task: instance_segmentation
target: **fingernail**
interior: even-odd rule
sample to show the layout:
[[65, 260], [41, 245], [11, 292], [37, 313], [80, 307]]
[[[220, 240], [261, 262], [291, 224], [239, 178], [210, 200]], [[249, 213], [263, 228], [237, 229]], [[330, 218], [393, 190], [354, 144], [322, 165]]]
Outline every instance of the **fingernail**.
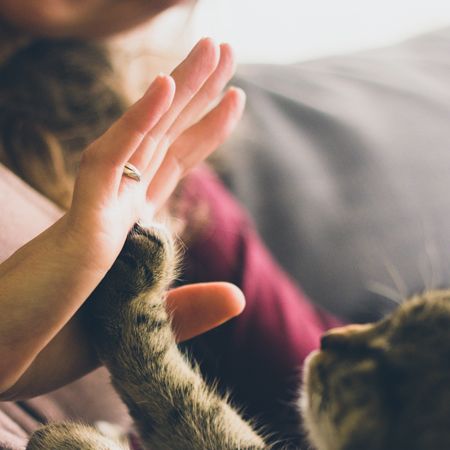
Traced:
[[144, 92], [144, 97], [152, 94], [158, 88], [161, 81], [163, 79], [167, 77], [163, 72], [160, 72], [156, 78], [155, 78], [147, 89], [145, 93]]
[[206, 36], [202, 38], [201, 38], [194, 47], [191, 52], [191, 54], [196, 53], [199, 49], [201, 47], [202, 43], [206, 41], [210, 41], [211, 43], [215, 45], [215, 42], [213, 38]]
[[239, 87], [235, 86], [230, 86], [227, 90], [227, 92], [233, 92], [245, 100], [246, 98], [246, 94], [244, 90]]

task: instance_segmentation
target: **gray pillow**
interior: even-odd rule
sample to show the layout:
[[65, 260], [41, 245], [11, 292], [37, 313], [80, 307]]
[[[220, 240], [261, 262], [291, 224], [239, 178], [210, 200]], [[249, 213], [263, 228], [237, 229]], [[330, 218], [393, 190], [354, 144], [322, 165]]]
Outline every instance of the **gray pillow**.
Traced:
[[264, 239], [280, 262], [300, 284], [315, 302], [349, 320], [362, 321], [376, 319], [395, 307], [400, 299], [427, 288], [450, 286], [450, 27], [391, 47], [287, 66], [257, 65], [242, 67], [235, 82], [247, 91], [248, 103], [242, 127], [224, 153], [228, 169], [224, 179], [251, 212]]

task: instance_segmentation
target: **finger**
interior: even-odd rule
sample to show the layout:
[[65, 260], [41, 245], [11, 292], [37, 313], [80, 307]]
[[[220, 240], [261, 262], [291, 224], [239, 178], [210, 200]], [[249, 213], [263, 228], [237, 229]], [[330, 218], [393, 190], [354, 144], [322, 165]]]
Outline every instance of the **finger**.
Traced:
[[97, 199], [104, 195], [108, 196], [112, 193], [116, 192], [122, 178], [123, 166], [142, 141], [146, 133], [154, 126], [169, 107], [173, 99], [175, 88], [173, 79], [167, 76], [158, 76], [141, 99], [137, 102], [103, 135], [88, 147], [83, 153], [76, 188], [76, 195], [89, 198], [95, 191]]
[[[178, 117], [180, 113], [196, 94], [217, 66], [219, 59], [219, 49], [212, 39], [206, 38], [200, 40], [184, 61], [172, 72], [172, 76], [177, 86], [176, 93], [170, 108], [151, 132], [147, 135], [138, 149], [132, 159], [137, 167], [145, 168], [150, 165], [158, 169], [157, 162], [163, 159], [165, 151], [168, 147], [167, 141], [170, 139], [166, 136], [167, 131]], [[160, 157], [155, 159], [154, 156], [156, 149], [160, 153]]]
[[168, 156], [176, 158], [183, 171], [183, 174], [208, 156], [227, 139], [234, 129], [241, 118], [245, 105], [246, 97], [244, 91], [238, 88], [231, 87], [226, 93], [217, 107], [212, 110], [200, 121], [185, 132], [171, 147], [168, 152]]
[[[231, 46], [223, 43], [220, 47], [220, 60], [215, 70], [191, 101], [187, 105], [166, 134], [166, 139], [163, 140], [158, 147], [151, 152], [142, 152], [149, 156], [145, 172], [146, 174], [145, 178], [148, 183], [157, 170], [164, 159], [167, 149], [170, 145], [179, 135], [185, 129], [197, 120], [211, 102], [217, 98], [235, 71], [234, 56]], [[144, 165], [144, 161], [141, 159], [140, 164]], [[147, 145], [144, 140], [142, 146]]]
[[174, 289], [170, 291], [167, 300], [167, 310], [171, 314], [173, 319], [172, 324], [178, 342], [184, 341], [216, 327], [241, 313], [245, 306], [245, 299], [243, 293], [235, 286], [229, 283], [206, 283], [189, 285]]
[[168, 132], [170, 138], [174, 140], [185, 130], [194, 123], [198, 121], [201, 116], [212, 102], [216, 100], [233, 75], [236, 67], [232, 47], [225, 43], [220, 45], [220, 57], [219, 62], [213, 74], [208, 79], [196, 95], [183, 110]]
[[[167, 153], [159, 169], [152, 180], [147, 191], [147, 200], [157, 210], [162, 206], [172, 193], [180, 179], [193, 167], [203, 160], [228, 138], [240, 119], [245, 105], [245, 94], [241, 89], [230, 88], [224, 96], [221, 102], [199, 122], [178, 138]], [[144, 176], [153, 176], [150, 172]]]
[[115, 164], [123, 164], [130, 158], [149, 131], [156, 125], [164, 114], [169, 108], [173, 100], [175, 92], [175, 81], [169, 76], [161, 75], [156, 78], [142, 98], [135, 103], [95, 144], [97, 148], [101, 143], [101, 148], [96, 151], [101, 156], [107, 155], [108, 159]]
[[219, 48], [211, 38], [205, 38], [200, 40], [184, 61], [173, 71], [171, 75], [176, 82], [177, 90], [173, 101], [171, 107], [157, 125], [152, 133], [157, 140], [166, 134], [167, 131], [172, 125], [182, 111], [203, 85], [216, 68], [219, 61]]

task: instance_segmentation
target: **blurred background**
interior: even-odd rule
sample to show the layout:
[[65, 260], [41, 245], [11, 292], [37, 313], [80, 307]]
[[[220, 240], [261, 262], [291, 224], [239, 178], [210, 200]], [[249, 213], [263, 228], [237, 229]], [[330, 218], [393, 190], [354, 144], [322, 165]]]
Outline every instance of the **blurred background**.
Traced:
[[318, 0], [312, 1], [292, 0], [186, 0], [186, 5], [171, 8], [143, 26], [127, 34], [118, 36], [115, 49], [118, 70], [124, 69], [126, 78], [135, 79], [126, 85], [139, 87], [129, 92], [130, 99], [137, 99], [147, 85], [148, 80], [161, 71], [168, 73], [187, 53], [199, 38], [212, 35], [217, 41], [231, 43], [236, 53], [238, 63], [270, 63], [281, 64], [308, 60], [333, 55], [393, 44], [413, 36], [450, 25], [450, 0]]
[[160, 16], [153, 25], [156, 31], [153, 41], [163, 51], [174, 51], [172, 38], [175, 34], [176, 41], [184, 49], [188, 48], [200, 37], [207, 35], [230, 42], [236, 50], [239, 62], [285, 63], [304, 60], [333, 54], [386, 45], [433, 29], [450, 25], [450, 0], [317, 0], [311, 1], [297, 0], [199, 0], [195, 6], [186, 8], [176, 8]]
[[[156, 71], [170, 71], [200, 37], [207, 36], [232, 43], [241, 67], [239, 81], [248, 95], [245, 119], [224, 152], [229, 186], [249, 212], [273, 254], [312, 299], [327, 309], [351, 321], [369, 321], [381, 317], [397, 305], [400, 299], [432, 287], [448, 287], [450, 278], [450, 203], [448, 198], [450, 165], [448, 117], [450, 113], [450, 0], [209, 0], [192, 0], [189, 5], [168, 11], [137, 32], [135, 41], [142, 47], [123, 52], [129, 59], [122, 65], [128, 75], [145, 75], [134, 98], [141, 94]], [[283, 64], [323, 58], [324, 60], [300, 67], [272, 66], [242, 67], [246, 63]], [[349, 53], [393, 45], [391, 49], [348, 58]], [[405, 45], [394, 45], [420, 35], [425, 36]], [[340, 54], [347, 55], [342, 58], [324, 58]]]

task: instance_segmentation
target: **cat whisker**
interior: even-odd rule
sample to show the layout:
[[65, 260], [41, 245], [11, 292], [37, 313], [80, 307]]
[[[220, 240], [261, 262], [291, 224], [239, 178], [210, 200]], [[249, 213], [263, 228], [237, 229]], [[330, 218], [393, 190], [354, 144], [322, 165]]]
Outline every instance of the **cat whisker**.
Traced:
[[370, 268], [374, 267], [375, 268], [380, 264], [385, 270], [395, 286], [395, 289], [377, 282], [369, 283], [369, 285], [374, 287], [368, 287], [367, 289], [372, 292], [372, 289], [376, 289], [373, 292], [381, 295], [389, 299], [393, 300], [398, 304], [409, 295], [409, 292], [407, 286], [400, 273], [388, 256], [387, 251], [375, 242], [371, 240], [367, 239], [367, 255], [371, 255], [371, 261], [368, 263]]
[[401, 305], [405, 297], [400, 294], [399, 292], [392, 288], [379, 282], [371, 282], [367, 287], [368, 291], [381, 296], [392, 301], [394, 304]]
[[424, 216], [419, 217], [423, 236], [424, 248], [424, 258], [419, 259], [419, 270], [424, 282], [425, 290], [435, 289], [442, 278], [442, 272], [438, 269], [442, 266], [439, 262], [439, 256], [436, 245], [436, 241], [432, 238], [435, 234], [430, 230], [431, 226]]
[[402, 299], [406, 298], [408, 295], [408, 291], [407, 286], [401, 275], [398, 270], [389, 258], [385, 255], [381, 255], [383, 260], [385, 269], [391, 278], [396, 288]]

